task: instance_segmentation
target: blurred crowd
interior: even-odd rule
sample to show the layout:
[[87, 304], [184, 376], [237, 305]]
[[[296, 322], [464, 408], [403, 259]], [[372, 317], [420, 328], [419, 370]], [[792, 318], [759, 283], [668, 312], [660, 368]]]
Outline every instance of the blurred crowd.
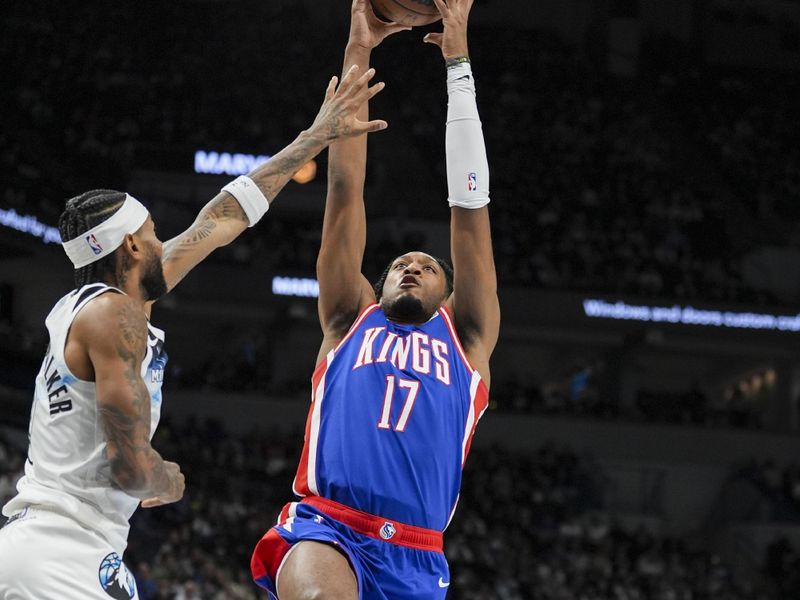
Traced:
[[[614, 382], [605, 357], [600, 355], [579, 357], [566, 362], [540, 381], [523, 380], [514, 375], [499, 378], [492, 387], [490, 410], [521, 414], [671, 424], [711, 428], [770, 429], [766, 420], [772, 386], [767, 376], [759, 389], [745, 382], [733, 383], [717, 389], [708, 389], [694, 381], [685, 389], [672, 391], [637, 389], [632, 400], [622, 400], [618, 383]], [[169, 391], [195, 390], [276, 397], [306, 399], [309, 388], [308, 374], [301, 370], [302, 376], [295, 377], [279, 371], [274, 354], [281, 352], [282, 333], [293, 327], [291, 314], [279, 311], [274, 321], [242, 327], [222, 320], [214, 326], [212, 337], [217, 340], [212, 347], [197, 346], [195, 354], [183, 356], [173, 355], [168, 363], [164, 386]], [[26, 391], [32, 389], [46, 343], [41, 331], [36, 332], [23, 328], [17, 332], [11, 324], [0, 322], [0, 386]], [[19, 340], [27, 340], [22, 347]]]
[[672, 391], [652, 390], [642, 385], [628, 401], [623, 399], [603, 357], [589, 357], [568, 362], [538, 382], [522, 381], [514, 376], [501, 378], [493, 385], [489, 408], [505, 412], [609, 420], [620, 420], [653, 423], [664, 423], [702, 427], [753, 429], [764, 429], [768, 399], [771, 389], [767, 383], [757, 390], [738, 384], [730, 384], [718, 389], [708, 390], [695, 381], [689, 383], [688, 388]]
[[[629, 78], [611, 77], [592, 48], [569, 47], [550, 33], [474, 28], [470, 39], [492, 172], [492, 214], [498, 270], [502, 283], [622, 294], [757, 303], [789, 302], [797, 298], [779, 294], [745, 267], [746, 254], [758, 243], [800, 247], [800, 235], [788, 219], [797, 216], [800, 174], [798, 105], [800, 85], [785, 74], [724, 71], [685, 60], [676, 42], [654, 38], [643, 45], [639, 75]], [[92, 0], [78, 6], [54, 5], [45, 12], [31, 4], [15, 4], [1, 25], [0, 58], [13, 84], [0, 90], [6, 125], [0, 133], [0, 203], [36, 213], [53, 223], [64, 198], [88, 187], [125, 187], [134, 168], [188, 169], [174, 158], [200, 147], [260, 151], [279, 149], [312, 119], [321, 95], [318, 88], [338, 66], [340, 49], [331, 45], [346, 35], [341, 24], [332, 24], [328, 36], [297, 35], [311, 20], [301, 6], [289, 8], [262, 3], [193, 3], [189, 14], [179, 2], [153, 9], [148, 5], [109, 5]], [[407, 131], [408, 151], [399, 153], [376, 146], [375, 192], [388, 202], [426, 202], [431, 191], [418, 188], [436, 180], [443, 193], [444, 101], [440, 70], [419, 68], [431, 62], [430, 48], [399, 35], [375, 61], [388, 77], [403, 84], [403, 100], [386, 96], [381, 107], [397, 129]], [[242, 244], [232, 256], [261, 266], [263, 257], [278, 256], [309, 271], [313, 268], [319, 225], [317, 221], [271, 225], [269, 234]], [[397, 250], [372, 239], [369, 254], [382, 264]], [[259, 51], [268, 38], [271, 52]]]
[[[605, 510], [606, 479], [593, 459], [547, 443], [530, 455], [517, 455], [499, 448], [474, 448], [466, 467], [459, 509], [445, 536], [445, 549], [451, 566], [452, 584], [448, 598], [462, 600], [762, 600], [794, 597], [799, 590], [795, 570], [799, 555], [787, 540], [778, 537], [764, 556], [763, 581], [748, 583], [712, 552], [688, 540], [665, 535], [649, 522], [623, 522]], [[244, 436], [230, 435], [218, 422], [190, 420], [179, 425], [165, 421], [159, 429], [154, 444], [163, 455], [180, 462], [187, 478], [187, 496], [179, 503], [152, 510], [140, 510], [134, 515], [126, 561], [135, 572], [141, 600], [243, 600], [261, 597], [250, 580], [248, 566], [252, 546], [273, 523], [282, 505], [288, 500], [302, 438], [301, 431], [289, 432], [259, 428]], [[0, 473], [13, 484], [23, 464], [20, 451], [0, 443]], [[798, 488], [797, 466], [783, 472]], [[11, 488], [5, 484], [3, 499], [7, 499]]]
[[[739, 521], [747, 521], [800, 522], [800, 465], [792, 464], [782, 467], [769, 460], [760, 462], [755, 460], [732, 472], [728, 485], [735, 484], [738, 491], [727, 506], [736, 514], [732, 515]], [[745, 491], [743, 484], [749, 485], [749, 491]]]
[[624, 524], [603, 511], [603, 472], [589, 457], [579, 457], [567, 450], [545, 444], [531, 457], [516, 456], [497, 448], [471, 456], [466, 469], [459, 511], [448, 533], [447, 551], [459, 600], [668, 600], [713, 599], [740, 600], [772, 597], [767, 593], [757, 592], [752, 585], [737, 580], [729, 568], [713, 553], [689, 545], [686, 541], [663, 535], [643, 524]]
[[765, 565], [765, 572], [770, 579], [775, 582], [777, 597], [782, 598], [796, 598], [800, 593], [800, 549], [797, 544], [792, 544], [787, 538], [782, 536], [772, 542], [767, 549], [767, 553]]

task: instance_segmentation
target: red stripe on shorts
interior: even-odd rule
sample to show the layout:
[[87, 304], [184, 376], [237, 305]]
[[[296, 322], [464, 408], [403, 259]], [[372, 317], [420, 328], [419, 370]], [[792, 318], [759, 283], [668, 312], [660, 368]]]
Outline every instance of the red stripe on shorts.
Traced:
[[270, 529], [261, 539], [257, 544], [251, 559], [251, 572], [254, 580], [260, 580], [266, 575], [271, 581], [275, 582], [277, 572], [284, 558], [291, 547], [274, 529]]
[[331, 500], [317, 496], [309, 496], [301, 499], [301, 503], [307, 504], [314, 507], [326, 515], [346, 525], [358, 533], [386, 542], [425, 551], [443, 552], [443, 538], [441, 532], [409, 525], [393, 520], [363, 512], [346, 506]]

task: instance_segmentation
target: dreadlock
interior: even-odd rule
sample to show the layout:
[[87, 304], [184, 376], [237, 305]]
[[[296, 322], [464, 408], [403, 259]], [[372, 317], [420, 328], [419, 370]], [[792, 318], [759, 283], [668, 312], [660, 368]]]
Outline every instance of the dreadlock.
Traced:
[[[91, 190], [68, 200], [64, 211], [59, 218], [59, 230], [63, 242], [70, 241], [106, 220], [116, 212], [125, 201], [126, 197], [125, 193], [111, 190]], [[83, 267], [74, 270], [75, 285], [79, 288], [87, 284], [103, 281], [106, 276], [114, 274], [116, 264], [115, 253], [111, 253], [97, 261]]]
[[[444, 259], [432, 256], [443, 270], [446, 280], [446, 295], [448, 298], [453, 291], [453, 270], [450, 264]], [[386, 267], [373, 287], [376, 297], [376, 299], [380, 301], [383, 291], [384, 283], [394, 261], [393, 259]]]

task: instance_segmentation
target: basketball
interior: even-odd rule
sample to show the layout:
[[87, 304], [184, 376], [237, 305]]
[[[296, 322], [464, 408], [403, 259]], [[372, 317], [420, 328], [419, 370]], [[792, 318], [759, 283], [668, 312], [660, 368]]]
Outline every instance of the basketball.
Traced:
[[371, 0], [372, 5], [375, 12], [378, 16], [386, 20], [403, 24], [411, 27], [424, 25], [432, 23], [441, 19], [441, 16], [433, 0]]

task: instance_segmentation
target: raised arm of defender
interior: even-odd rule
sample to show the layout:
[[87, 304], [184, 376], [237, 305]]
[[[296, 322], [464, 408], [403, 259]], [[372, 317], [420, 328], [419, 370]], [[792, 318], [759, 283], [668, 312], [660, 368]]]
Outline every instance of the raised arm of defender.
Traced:
[[386, 123], [380, 120], [367, 121], [359, 119], [359, 108], [383, 88], [382, 82], [370, 87], [369, 83], [375, 71], [355, 68], [346, 70], [337, 89], [338, 77], [332, 78], [327, 88], [324, 101], [312, 125], [304, 131], [288, 146], [249, 174], [229, 184], [201, 210], [194, 222], [187, 230], [164, 244], [162, 262], [165, 279], [169, 291], [214, 250], [231, 242], [249, 226], [253, 226], [261, 218], [277, 195], [300, 168], [336, 139], [361, 136], [366, 133], [385, 129]]
[[[366, 218], [363, 198], [367, 155], [367, 138], [361, 137], [340, 140], [330, 146], [329, 153], [328, 190], [325, 210], [321, 244], [317, 265], [317, 275], [320, 287], [318, 309], [324, 339], [319, 356], [324, 356], [343, 336], [361, 309], [376, 300], [372, 289], [361, 270], [366, 238]], [[354, 0], [351, 9], [351, 27], [344, 57], [344, 73], [354, 65], [362, 71], [368, 69], [371, 51], [389, 35], [409, 28], [403, 25], [383, 22], [376, 17], [368, 0]], [[356, 117], [362, 120], [368, 119], [368, 102], [363, 102]]]
[[500, 314], [488, 211], [489, 195], [489, 172], [484, 139], [475, 98], [475, 86], [469, 59], [467, 40], [467, 23], [473, 0], [433, 0], [443, 16], [444, 32], [428, 34], [424, 41], [438, 45], [445, 59], [447, 68], [448, 108], [446, 144], [449, 203], [451, 207], [451, 255], [454, 271], [454, 291], [448, 303], [453, 312], [457, 329], [470, 361], [489, 385], [489, 358], [496, 344], [499, 332]]

